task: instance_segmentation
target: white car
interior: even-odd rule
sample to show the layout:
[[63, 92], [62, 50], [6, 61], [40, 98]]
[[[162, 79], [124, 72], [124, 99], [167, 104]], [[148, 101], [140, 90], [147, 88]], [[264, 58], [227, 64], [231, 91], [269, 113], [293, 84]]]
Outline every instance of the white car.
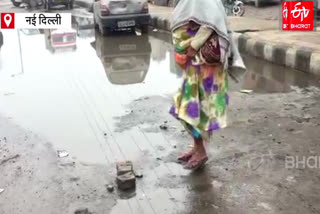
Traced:
[[105, 35], [114, 30], [126, 28], [127, 29], [131, 29], [136, 27], [140, 27], [143, 33], [147, 32], [150, 19], [149, 9], [147, 0], [100, 0], [102, 1], [95, 2], [93, 6], [95, 27], [99, 29], [101, 34]]

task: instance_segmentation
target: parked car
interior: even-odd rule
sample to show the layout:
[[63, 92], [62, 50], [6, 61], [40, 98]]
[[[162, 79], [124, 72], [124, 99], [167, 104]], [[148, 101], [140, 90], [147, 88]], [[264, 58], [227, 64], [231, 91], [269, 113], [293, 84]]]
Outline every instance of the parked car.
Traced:
[[3, 44], [3, 35], [1, 31], [0, 32], [0, 50]]
[[148, 2], [156, 5], [162, 6], [166, 6], [173, 7], [174, 5], [174, 1], [176, 0], [148, 0]]
[[44, 3], [45, 9], [50, 10], [53, 6], [64, 5], [69, 9], [73, 9], [74, 0], [45, 0], [45, 5]]
[[149, 41], [149, 37], [146, 35], [137, 36], [135, 35], [121, 35], [111, 36], [107, 38], [103, 36], [97, 32], [95, 42], [91, 43], [92, 47], [96, 50], [97, 55], [100, 59], [104, 67], [106, 75], [108, 79], [112, 84], [121, 85], [133, 84], [142, 83], [145, 79], [147, 73], [149, 69], [151, 54], [151, 45]]
[[136, 27], [140, 27], [143, 34], [148, 31], [148, 27], [150, 19], [149, 9], [147, 0], [102, 0], [98, 2], [95, 2], [93, 7], [95, 27], [99, 29], [100, 33], [103, 35], [107, 35], [111, 31], [124, 28], [128, 29], [132, 29]]
[[50, 30], [45, 30], [44, 34], [45, 36], [46, 47], [50, 52], [54, 53], [56, 50], [61, 49], [70, 49], [75, 50], [77, 46], [76, 45], [77, 31], [73, 29], [48, 29]]
[[16, 7], [19, 7], [28, 8], [28, 9], [37, 7], [38, 9], [43, 5], [44, 1], [42, 0], [11, 0], [12, 4]]
[[20, 29], [20, 31], [24, 33], [24, 34], [30, 36], [28, 35], [32, 36], [30, 35], [36, 35], [41, 34], [40, 29]]

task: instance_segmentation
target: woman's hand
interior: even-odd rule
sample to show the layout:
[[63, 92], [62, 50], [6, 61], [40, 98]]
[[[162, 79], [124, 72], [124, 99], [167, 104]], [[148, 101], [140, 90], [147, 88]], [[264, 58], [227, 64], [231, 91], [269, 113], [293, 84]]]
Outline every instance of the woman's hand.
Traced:
[[197, 51], [190, 46], [187, 51], [188, 62], [190, 60], [191, 60], [196, 56], [197, 52]]

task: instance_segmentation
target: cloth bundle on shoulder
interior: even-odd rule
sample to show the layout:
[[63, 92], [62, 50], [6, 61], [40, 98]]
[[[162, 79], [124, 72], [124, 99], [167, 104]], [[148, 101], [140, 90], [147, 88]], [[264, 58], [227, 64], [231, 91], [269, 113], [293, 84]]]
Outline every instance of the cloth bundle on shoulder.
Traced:
[[220, 63], [221, 61], [221, 54], [219, 42], [218, 35], [215, 33], [213, 33], [200, 50], [201, 56], [203, 59], [207, 64], [211, 64]]
[[[242, 70], [246, 69], [241, 56], [238, 49], [232, 36], [232, 31], [228, 27], [227, 17], [225, 11], [225, 9], [221, 1], [222, 0], [175, 0], [175, 7], [172, 19], [172, 24], [171, 28], [172, 32], [173, 32], [180, 27], [187, 24], [191, 21], [195, 22], [202, 26], [203, 25], [209, 27], [217, 33], [218, 37], [218, 45], [211, 41], [211, 43], [205, 44], [205, 48], [203, 50], [203, 54], [206, 56], [207, 60], [216, 59], [217, 50], [220, 50], [220, 54], [221, 62], [224, 62], [224, 69], [233, 70], [232, 67], [235, 67]], [[228, 58], [233, 55], [231, 64], [228, 64]], [[220, 49], [216, 47], [219, 45]], [[212, 49], [210, 48], [215, 47]]]

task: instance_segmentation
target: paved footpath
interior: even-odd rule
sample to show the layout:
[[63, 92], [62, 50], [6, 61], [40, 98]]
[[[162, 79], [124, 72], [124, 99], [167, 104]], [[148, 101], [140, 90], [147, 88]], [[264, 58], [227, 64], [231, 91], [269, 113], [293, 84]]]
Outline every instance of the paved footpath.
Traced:
[[[276, 20], [267, 20], [262, 17], [256, 18], [250, 15], [246, 17], [229, 17], [228, 21], [232, 30], [235, 32], [234, 37], [238, 45], [241, 52], [281, 65], [293, 68], [302, 71], [320, 75], [320, 33], [319, 28], [314, 32], [283, 32], [279, 30], [279, 22]], [[150, 6], [150, 11], [152, 15], [152, 23], [153, 27], [167, 31], [170, 30], [170, 21], [173, 8], [154, 6]]]

